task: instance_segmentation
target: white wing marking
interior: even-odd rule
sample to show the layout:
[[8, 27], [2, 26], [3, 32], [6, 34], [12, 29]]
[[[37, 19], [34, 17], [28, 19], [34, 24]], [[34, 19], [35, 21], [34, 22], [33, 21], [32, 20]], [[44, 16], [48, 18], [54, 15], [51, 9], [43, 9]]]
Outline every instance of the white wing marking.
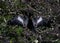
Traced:
[[41, 16], [37, 21], [37, 24], [43, 20]]
[[23, 23], [23, 20], [19, 15], [17, 19], [21, 22]]

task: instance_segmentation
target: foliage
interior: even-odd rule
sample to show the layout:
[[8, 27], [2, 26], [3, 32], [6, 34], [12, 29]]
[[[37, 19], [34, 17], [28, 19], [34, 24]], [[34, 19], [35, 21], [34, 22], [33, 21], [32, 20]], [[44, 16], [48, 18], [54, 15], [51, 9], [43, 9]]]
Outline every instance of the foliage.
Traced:
[[[39, 40], [39, 43], [45, 43], [43, 42], [47, 43], [51, 42], [52, 43], [60, 43], [60, 28], [59, 30], [60, 24], [58, 23], [60, 23], [59, 19], [60, 21], [60, 19], [59, 15], [60, 17], [59, 13], [60, 15], [59, 11], [60, 12], [59, 0], [30, 0], [32, 1], [28, 0], [0, 0], [0, 42], [3, 43], [10, 43], [8, 42], [13, 43], [31, 43], [35, 41], [33, 40]], [[7, 25], [7, 21], [14, 17], [14, 16], [19, 15], [22, 13], [22, 10], [24, 15], [24, 10], [27, 10], [25, 9], [30, 9], [31, 10], [30, 14], [31, 12], [34, 16], [38, 15], [36, 16], [42, 16], [47, 18], [51, 17], [53, 18], [51, 18], [54, 23], [51, 24], [51, 27], [47, 28], [49, 27], [40, 27], [36, 29], [37, 31], [37, 33], [35, 33], [29, 30], [28, 28], [26, 29], [22, 27], [17, 25], [15, 26]], [[29, 12], [28, 10], [27, 12]]]

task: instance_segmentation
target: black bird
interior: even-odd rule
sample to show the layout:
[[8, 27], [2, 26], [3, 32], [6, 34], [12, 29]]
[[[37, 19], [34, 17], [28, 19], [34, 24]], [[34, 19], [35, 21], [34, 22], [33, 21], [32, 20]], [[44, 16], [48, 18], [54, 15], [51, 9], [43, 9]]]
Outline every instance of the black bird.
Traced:
[[28, 23], [28, 19], [27, 16], [23, 15], [24, 16], [19, 15], [14, 17], [6, 23], [9, 25], [19, 25], [25, 27], [26, 27]]

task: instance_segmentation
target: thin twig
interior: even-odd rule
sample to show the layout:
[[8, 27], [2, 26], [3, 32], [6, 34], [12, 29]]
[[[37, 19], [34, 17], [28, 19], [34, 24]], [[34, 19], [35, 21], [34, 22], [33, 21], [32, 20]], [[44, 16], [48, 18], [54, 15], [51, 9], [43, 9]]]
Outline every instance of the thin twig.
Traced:
[[29, 5], [27, 5], [28, 8], [38, 13], [39, 14], [40, 14], [42, 13], [33, 8]]

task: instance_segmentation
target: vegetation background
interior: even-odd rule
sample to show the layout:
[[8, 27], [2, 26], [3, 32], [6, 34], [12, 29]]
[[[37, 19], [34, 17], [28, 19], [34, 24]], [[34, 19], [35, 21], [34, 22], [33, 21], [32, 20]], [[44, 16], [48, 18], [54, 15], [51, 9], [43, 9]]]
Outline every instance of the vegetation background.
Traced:
[[[39, 42], [40, 43], [60, 43], [60, 5], [59, 0], [0, 0], [0, 43], [34, 43], [34, 40], [38, 40]], [[27, 28], [28, 29], [24, 28], [20, 27], [22, 26], [16, 26], [18, 25], [14, 26], [7, 25], [7, 21], [11, 19], [13, 17], [17, 15], [23, 14], [22, 15], [24, 14], [24, 10], [25, 12], [28, 8], [29, 9], [31, 10], [30, 14], [31, 12], [35, 17], [36, 15], [39, 16], [37, 15], [43, 16], [47, 18], [52, 17], [51, 19], [53, 22], [51, 25], [51, 27], [40, 27], [36, 29], [38, 33], [37, 34], [31, 31]], [[26, 12], [28, 13], [29, 11]]]

